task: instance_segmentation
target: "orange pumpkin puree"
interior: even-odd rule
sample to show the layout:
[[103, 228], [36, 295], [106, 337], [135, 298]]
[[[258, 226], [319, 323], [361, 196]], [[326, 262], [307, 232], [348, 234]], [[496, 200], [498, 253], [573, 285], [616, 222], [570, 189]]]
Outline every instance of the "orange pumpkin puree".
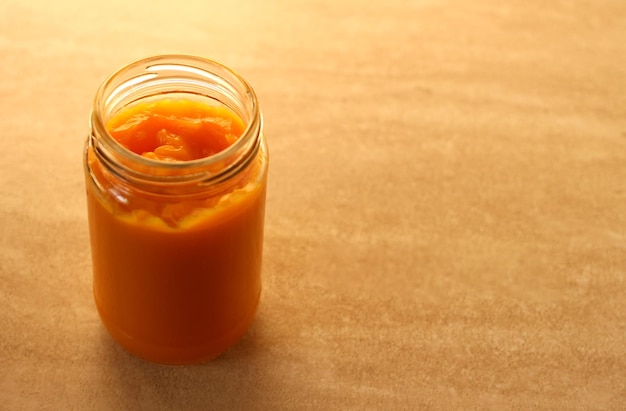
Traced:
[[[245, 332], [254, 318], [261, 290], [261, 268], [267, 162], [260, 156], [239, 174], [231, 187], [192, 200], [149, 195], [114, 179], [99, 163], [92, 152], [87, 153], [87, 164], [100, 189], [88, 178], [87, 193], [94, 276], [94, 294], [99, 313], [110, 334], [131, 353], [149, 360], [171, 364], [193, 363], [214, 358], [236, 342]], [[217, 153], [232, 144], [244, 131], [245, 125], [237, 115], [225, 107], [214, 107], [198, 101], [164, 99], [123, 108], [108, 121], [107, 129], [119, 143], [137, 154], [166, 162], [195, 160]]]

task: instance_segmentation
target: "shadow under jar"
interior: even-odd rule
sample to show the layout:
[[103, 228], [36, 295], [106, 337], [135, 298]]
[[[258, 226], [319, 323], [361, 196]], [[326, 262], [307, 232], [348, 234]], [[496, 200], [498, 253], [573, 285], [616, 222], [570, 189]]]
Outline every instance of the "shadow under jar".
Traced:
[[[216, 62], [192, 56], [173, 55], [148, 58], [122, 68], [107, 79], [97, 91], [91, 118], [91, 133], [86, 142], [84, 160], [93, 271], [94, 298], [102, 321], [112, 337], [129, 352], [147, 360], [168, 364], [186, 364], [202, 362], [216, 357], [240, 339], [253, 321], [260, 297], [265, 197], [268, 166], [268, 150], [263, 136], [260, 110], [253, 90], [238, 74]], [[194, 149], [204, 155], [182, 160], [175, 157]], [[183, 142], [177, 147], [169, 140], [182, 138]], [[148, 152], [150, 144], [165, 146]], [[238, 127], [240, 135], [228, 134]]]

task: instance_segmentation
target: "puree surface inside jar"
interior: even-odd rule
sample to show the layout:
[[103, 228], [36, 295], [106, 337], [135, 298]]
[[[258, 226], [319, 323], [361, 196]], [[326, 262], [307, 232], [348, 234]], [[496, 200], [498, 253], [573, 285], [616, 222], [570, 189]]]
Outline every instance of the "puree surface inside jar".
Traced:
[[220, 152], [235, 142], [245, 129], [244, 123], [234, 112], [223, 106], [212, 106], [202, 102], [185, 99], [162, 99], [154, 101], [138, 103], [115, 114], [107, 123], [106, 128], [115, 140], [131, 151], [147, 158], [165, 161], [190, 161], [210, 156]]
[[[106, 128], [115, 140], [131, 151], [144, 157], [165, 162], [186, 162], [208, 157], [222, 151], [231, 145], [244, 133], [246, 126], [242, 120], [236, 113], [225, 106], [212, 105], [204, 100], [193, 100], [189, 98], [162, 98], [157, 100], [140, 102], [122, 109], [114, 114], [106, 123]], [[153, 201], [130, 187], [125, 188], [126, 196], [124, 201], [115, 203], [115, 214], [131, 221], [155, 226], [175, 228], [189, 227], [208, 215], [238, 200], [245, 195], [246, 187], [250, 182], [250, 176], [254, 174], [258, 168], [252, 167], [234, 179], [229, 192], [216, 192], [211, 195], [186, 201]], [[101, 168], [91, 159], [90, 164], [100, 183], [107, 189], [109, 178], [102, 175]], [[168, 176], [177, 174], [177, 169], [166, 171]], [[149, 169], [148, 172], [164, 172]]]

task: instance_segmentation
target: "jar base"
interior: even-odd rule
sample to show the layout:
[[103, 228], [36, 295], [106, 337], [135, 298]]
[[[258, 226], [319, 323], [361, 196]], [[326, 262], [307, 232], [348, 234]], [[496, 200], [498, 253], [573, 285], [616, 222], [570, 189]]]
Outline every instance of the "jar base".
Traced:
[[166, 365], [194, 365], [210, 361], [218, 357], [239, 341], [249, 329], [255, 318], [260, 298], [258, 298], [251, 314], [243, 318], [241, 322], [237, 324], [226, 333], [219, 337], [200, 345], [180, 347], [164, 347], [139, 341], [117, 327], [112, 325], [100, 308], [96, 299], [96, 305], [101, 321], [108, 333], [116, 343], [129, 353], [137, 357], [150, 362]]

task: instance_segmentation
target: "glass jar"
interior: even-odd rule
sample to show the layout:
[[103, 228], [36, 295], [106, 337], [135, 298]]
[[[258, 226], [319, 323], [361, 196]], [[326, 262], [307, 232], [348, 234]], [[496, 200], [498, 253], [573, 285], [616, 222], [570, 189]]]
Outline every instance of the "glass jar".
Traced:
[[[240, 339], [254, 319], [260, 296], [265, 196], [268, 167], [268, 151], [262, 132], [262, 118], [255, 93], [245, 80], [228, 68], [213, 61], [191, 56], [169, 55], [145, 59], [126, 66], [109, 77], [97, 91], [91, 117], [91, 133], [85, 145], [84, 161], [93, 270], [94, 299], [101, 319], [111, 336], [130, 353], [151, 361], [169, 364], [188, 364], [213, 359]], [[169, 162], [140, 156], [121, 145], [107, 129], [107, 122], [120, 111], [137, 104], [160, 99], [186, 99], [227, 108], [241, 118], [245, 128], [243, 134], [224, 150], [210, 156], [188, 161]]]

